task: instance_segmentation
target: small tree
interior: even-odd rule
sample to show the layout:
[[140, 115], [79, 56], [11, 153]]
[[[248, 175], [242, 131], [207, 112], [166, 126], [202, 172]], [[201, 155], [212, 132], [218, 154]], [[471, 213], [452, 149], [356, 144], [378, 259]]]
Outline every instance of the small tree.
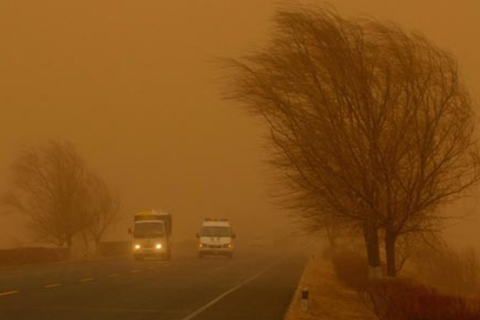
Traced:
[[4, 204], [18, 212], [25, 214], [29, 219], [29, 225], [37, 239], [55, 244], [60, 247], [66, 245], [70, 250], [74, 236], [90, 228], [95, 234], [97, 239], [104, 233], [105, 224], [113, 221], [114, 215], [111, 211], [117, 212], [118, 210], [116, 202], [108, 192], [103, 181], [90, 171], [71, 143], [50, 141], [46, 146], [32, 147], [22, 150], [12, 167], [13, 173], [13, 178], [10, 191], [4, 196]]
[[288, 180], [291, 187], [293, 203], [307, 225], [321, 220], [317, 216], [334, 214], [336, 219], [349, 228], [363, 232], [370, 265], [377, 268], [380, 264], [378, 230], [383, 230], [387, 260], [387, 275], [396, 275], [395, 244], [401, 234], [433, 231], [441, 225], [443, 218], [437, 209], [442, 204], [455, 199], [480, 179], [478, 149], [472, 137], [473, 127], [472, 106], [467, 93], [458, 75], [456, 62], [451, 55], [437, 48], [421, 35], [406, 33], [396, 25], [380, 23], [371, 19], [347, 20], [332, 11], [306, 7], [292, 8], [279, 10], [275, 18], [276, 26], [271, 44], [239, 60], [230, 60], [226, 63], [233, 75], [227, 89], [227, 97], [244, 103], [249, 110], [265, 119], [271, 130], [274, 164]]

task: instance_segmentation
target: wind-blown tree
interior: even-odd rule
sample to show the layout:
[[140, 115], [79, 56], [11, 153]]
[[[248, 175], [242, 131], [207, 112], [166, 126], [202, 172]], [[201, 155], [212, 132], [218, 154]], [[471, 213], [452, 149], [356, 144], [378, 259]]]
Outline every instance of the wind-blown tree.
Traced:
[[96, 175], [91, 174], [89, 182], [89, 201], [85, 205], [89, 205], [89, 210], [92, 218], [91, 222], [83, 232], [84, 239], [88, 242], [90, 240], [94, 242], [96, 253], [99, 254], [99, 244], [106, 231], [118, 220], [120, 211], [120, 198], [118, 193], [113, 193], [107, 185], [105, 181]]
[[[18, 212], [26, 215], [31, 229], [37, 239], [55, 244], [60, 247], [65, 246], [70, 249], [72, 245], [74, 236], [86, 230], [97, 230], [97, 225], [101, 225], [101, 231], [94, 231], [97, 238], [103, 234], [105, 223], [111, 223], [113, 214], [109, 211], [118, 211], [116, 202], [107, 191], [103, 181], [90, 170], [71, 143], [51, 141], [43, 146], [24, 148], [12, 165], [12, 181], [10, 190], [3, 199], [3, 204]], [[107, 218], [103, 217], [108, 210]]]
[[387, 275], [396, 276], [395, 244], [400, 236], [412, 233], [432, 232], [438, 229], [445, 218], [438, 209], [442, 204], [456, 199], [469, 187], [480, 180], [478, 150], [473, 137], [473, 119], [472, 106], [467, 92], [459, 77], [456, 62], [450, 54], [437, 48], [422, 35], [407, 33], [394, 24], [381, 23], [371, 19], [346, 20], [332, 10], [301, 6], [281, 9], [276, 13], [274, 34], [268, 45], [240, 59], [224, 61], [230, 76], [226, 91], [226, 97], [243, 103], [250, 112], [263, 118], [270, 127], [273, 163], [286, 180], [291, 189], [290, 202], [304, 223], [309, 225], [330, 219], [363, 233], [370, 265], [377, 268], [380, 264], [378, 230], [383, 230], [387, 262]]

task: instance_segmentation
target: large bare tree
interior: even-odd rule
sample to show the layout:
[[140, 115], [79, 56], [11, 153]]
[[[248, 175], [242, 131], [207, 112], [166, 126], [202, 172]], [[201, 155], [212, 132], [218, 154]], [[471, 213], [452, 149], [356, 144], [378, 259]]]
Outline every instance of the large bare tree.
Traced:
[[313, 7], [285, 7], [277, 12], [272, 40], [268, 45], [240, 59], [225, 61], [230, 79], [226, 91], [226, 97], [244, 103], [248, 110], [266, 120], [270, 128], [273, 148], [273, 163], [282, 173], [291, 188], [290, 199], [305, 223], [310, 224], [332, 220], [364, 233], [370, 266], [378, 267], [380, 263], [378, 229], [383, 231], [387, 261], [387, 275], [396, 276], [395, 243], [403, 234], [435, 231], [441, 225], [444, 217], [437, 208], [444, 203], [456, 199], [467, 188], [480, 180], [478, 150], [473, 137], [474, 121], [469, 96], [459, 77], [455, 59], [448, 53], [436, 47], [422, 35], [407, 33], [394, 24], [378, 22], [372, 19], [346, 20], [332, 10]]
[[107, 224], [111, 223], [118, 211], [118, 201], [109, 192], [104, 182], [88, 168], [82, 158], [71, 143], [65, 142], [50, 141], [47, 145], [26, 148], [22, 150], [13, 164], [12, 168], [13, 172], [11, 187], [2, 202], [15, 211], [25, 214], [28, 218], [30, 227], [37, 239], [55, 244], [59, 246], [66, 246], [70, 249], [75, 236], [87, 230], [93, 235], [97, 242], [104, 232]]

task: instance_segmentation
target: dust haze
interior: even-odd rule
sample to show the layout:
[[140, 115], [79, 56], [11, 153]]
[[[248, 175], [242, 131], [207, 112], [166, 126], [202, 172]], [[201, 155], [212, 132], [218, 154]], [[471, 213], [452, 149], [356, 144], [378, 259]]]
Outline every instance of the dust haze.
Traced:
[[[134, 211], [156, 208], [172, 213], [174, 220], [174, 231], [176, 239], [193, 239], [203, 218], [213, 216], [231, 219], [240, 242], [244, 235], [286, 233], [295, 228], [286, 217], [286, 212], [273, 205], [271, 196], [272, 175], [266, 163], [267, 157], [263, 128], [260, 123], [244, 114], [237, 105], [221, 100], [217, 71], [213, 62], [215, 57], [235, 57], [265, 41], [277, 1], [247, 0], [236, 2], [220, 0], [200, 1], [97, 1], [87, 0], [76, 3], [58, 0], [54, 1], [4, 1], [0, 3], [0, 109], [0, 191], [4, 192], [8, 185], [9, 167], [18, 149], [25, 145], [35, 145], [49, 139], [70, 140], [89, 164], [122, 194], [122, 218], [107, 236], [112, 240], [126, 240]], [[480, 101], [480, 45], [478, 41], [480, 2], [473, 0], [376, 1], [370, 0], [336, 0], [330, 2], [345, 16], [361, 14], [399, 23], [408, 29], [420, 31], [441, 47], [452, 52], [458, 60], [461, 72], [474, 101]], [[478, 231], [479, 223], [476, 189], [471, 196], [444, 210], [468, 214], [464, 221], [449, 228], [446, 233], [450, 240], [460, 244], [479, 244]], [[14, 214], [1, 215], [0, 234], [0, 248], [32, 244], [22, 219]]]

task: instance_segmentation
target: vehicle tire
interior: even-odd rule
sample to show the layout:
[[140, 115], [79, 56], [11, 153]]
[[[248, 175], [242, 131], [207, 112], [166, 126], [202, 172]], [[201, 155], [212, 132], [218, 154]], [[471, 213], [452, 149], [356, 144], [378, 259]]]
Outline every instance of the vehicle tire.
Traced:
[[204, 257], [203, 253], [198, 253], [198, 258], [202, 259]]
[[171, 260], [171, 252], [169, 248], [165, 253], [164, 256], [164, 260], [169, 261]]
[[142, 261], [143, 260], [143, 256], [139, 255], [135, 255], [134, 258], [135, 261]]
[[229, 253], [227, 256], [228, 259], [232, 259], [233, 257], [233, 253]]

